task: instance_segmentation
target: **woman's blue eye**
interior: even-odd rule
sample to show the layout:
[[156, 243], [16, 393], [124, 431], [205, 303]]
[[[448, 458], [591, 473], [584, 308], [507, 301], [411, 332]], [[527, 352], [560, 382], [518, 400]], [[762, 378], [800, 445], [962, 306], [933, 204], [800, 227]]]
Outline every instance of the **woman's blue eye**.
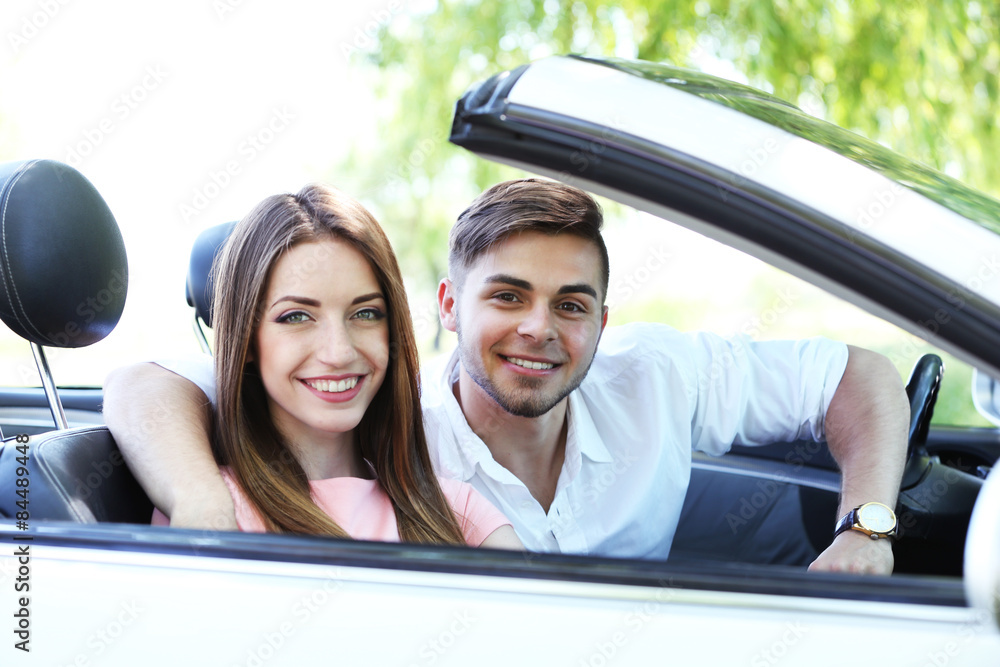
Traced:
[[300, 323], [304, 321], [307, 317], [306, 313], [300, 312], [291, 312], [293, 313], [282, 314], [277, 320], [277, 322], [282, 323]]
[[354, 318], [365, 320], [378, 320], [384, 318], [384, 313], [380, 310], [376, 308], [366, 308], [355, 314]]

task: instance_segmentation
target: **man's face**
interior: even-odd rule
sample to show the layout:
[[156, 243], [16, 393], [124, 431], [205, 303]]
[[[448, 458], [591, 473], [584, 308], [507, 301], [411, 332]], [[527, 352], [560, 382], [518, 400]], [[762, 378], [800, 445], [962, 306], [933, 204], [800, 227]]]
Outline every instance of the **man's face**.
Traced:
[[591, 365], [608, 311], [602, 304], [602, 263], [598, 249], [591, 241], [570, 234], [546, 235], [535, 231], [514, 235], [475, 262], [466, 273], [463, 285], [457, 291], [450, 281], [443, 281], [438, 293], [444, 327], [457, 332], [462, 366], [475, 383], [509, 414], [535, 418], [551, 410], [581, 383]]

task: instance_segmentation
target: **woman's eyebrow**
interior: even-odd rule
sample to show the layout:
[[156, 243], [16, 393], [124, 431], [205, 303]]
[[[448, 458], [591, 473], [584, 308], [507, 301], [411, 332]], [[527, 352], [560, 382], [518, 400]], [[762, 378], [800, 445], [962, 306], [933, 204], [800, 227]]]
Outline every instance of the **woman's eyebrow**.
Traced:
[[289, 295], [278, 298], [270, 307], [271, 309], [278, 304], [286, 301], [314, 307], [319, 307], [321, 303], [317, 300], [300, 296]]
[[[276, 300], [270, 307], [272, 308], [278, 304], [284, 302], [290, 302], [315, 307], [320, 307], [322, 303], [318, 300], [301, 296], [287, 295]], [[365, 302], [377, 299], [384, 299], [382, 292], [374, 292], [356, 297], [352, 300], [351, 305], [356, 305]]]
[[380, 292], [375, 292], [356, 297], [353, 301], [351, 305], [357, 305], [357, 304], [377, 299], [384, 299], [384, 295]]

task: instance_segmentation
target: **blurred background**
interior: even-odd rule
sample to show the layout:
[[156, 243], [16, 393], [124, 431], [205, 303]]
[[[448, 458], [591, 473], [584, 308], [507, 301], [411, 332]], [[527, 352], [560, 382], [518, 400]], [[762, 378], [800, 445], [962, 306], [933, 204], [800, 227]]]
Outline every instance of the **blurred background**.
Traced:
[[[667, 0], [518, 0], [502, 3], [474, 0], [356, 0], [350, 3], [248, 0], [190, 0], [153, 4], [108, 0], [7, 0], [0, 18], [0, 161], [47, 157], [72, 164], [91, 180], [108, 202], [122, 229], [131, 264], [128, 302], [120, 325], [107, 339], [88, 349], [50, 352], [50, 362], [60, 386], [99, 386], [110, 368], [134, 361], [197, 353], [183, 292], [189, 248], [200, 230], [241, 217], [262, 197], [317, 181], [330, 183], [363, 201], [386, 227], [403, 266], [424, 357], [451, 350], [453, 342], [438, 326], [433, 288], [445, 272], [447, 232], [456, 216], [485, 186], [524, 174], [474, 158], [446, 141], [454, 103], [467, 87], [497, 72], [552, 54], [573, 53], [663, 61], [756, 86], [991, 194], [1000, 196], [1000, 136], [996, 127], [1000, 73], [1000, 10], [995, 3], [791, 0], [779, 2], [678, 2]], [[891, 357], [904, 376], [927, 345], [821, 292], [690, 232], [606, 202], [612, 262], [612, 322], [657, 318], [682, 329], [698, 327], [770, 338], [822, 334], [880, 350]], [[938, 423], [984, 424], [969, 399], [969, 369], [948, 357], [945, 390], [936, 415]], [[0, 385], [39, 385], [28, 345], [5, 329], [0, 332]]]

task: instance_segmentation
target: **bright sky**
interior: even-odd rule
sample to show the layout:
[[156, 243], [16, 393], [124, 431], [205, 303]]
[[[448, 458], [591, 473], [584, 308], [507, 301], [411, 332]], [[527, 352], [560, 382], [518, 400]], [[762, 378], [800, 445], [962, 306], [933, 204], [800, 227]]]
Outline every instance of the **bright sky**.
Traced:
[[[345, 53], [365, 45], [379, 23], [405, 19], [416, 3], [400, 0], [357, 0], [346, 2], [235, 0], [183, 0], [167, 3], [141, 3], [124, 0], [7, 0], [0, 25], [0, 162], [48, 157], [75, 165], [102, 193], [120, 225], [129, 255], [130, 281], [126, 311], [118, 328], [104, 341], [87, 350], [52, 351], [50, 359], [59, 384], [102, 381], [110, 356], [119, 362], [196, 350], [182, 288], [191, 241], [206, 227], [240, 217], [267, 194], [298, 189], [308, 181], [326, 180], [351, 141], [377, 136], [370, 68], [363, 70]], [[36, 383], [28, 347], [4, 328], [0, 340], [4, 361], [1, 384]], [[24, 352], [12, 368], [8, 351], [23, 346]]]

